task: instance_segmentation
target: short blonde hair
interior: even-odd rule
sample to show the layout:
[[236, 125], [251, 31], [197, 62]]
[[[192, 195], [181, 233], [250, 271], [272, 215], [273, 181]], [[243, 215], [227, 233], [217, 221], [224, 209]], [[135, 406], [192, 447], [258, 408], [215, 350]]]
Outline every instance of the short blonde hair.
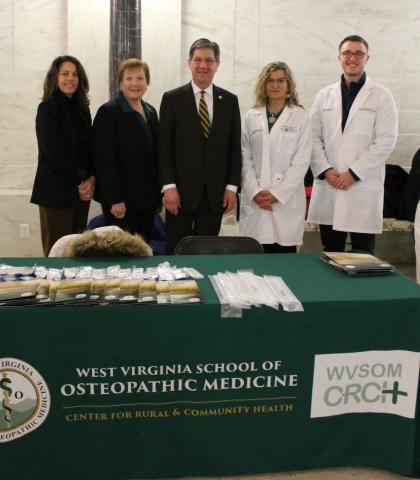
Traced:
[[148, 86], [150, 83], [150, 72], [149, 67], [146, 62], [143, 61], [136, 58], [130, 58], [121, 62], [118, 68], [117, 77], [117, 89], [119, 89], [121, 81], [122, 81], [125, 70], [130, 69], [136, 68], [140, 68], [144, 70], [147, 84]]
[[260, 107], [265, 106], [267, 102], [266, 87], [266, 82], [272, 73], [278, 70], [284, 71], [289, 85], [289, 95], [285, 102], [289, 106], [301, 106], [299, 102], [298, 95], [296, 89], [296, 85], [293, 74], [289, 66], [284, 62], [278, 62], [272, 62], [264, 67], [259, 75], [255, 89], [255, 107]]

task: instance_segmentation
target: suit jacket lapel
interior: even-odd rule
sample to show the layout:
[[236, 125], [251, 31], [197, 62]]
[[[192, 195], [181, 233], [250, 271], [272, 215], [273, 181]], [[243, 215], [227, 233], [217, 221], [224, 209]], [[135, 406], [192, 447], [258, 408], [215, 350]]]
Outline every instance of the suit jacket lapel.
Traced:
[[210, 132], [209, 138], [211, 138], [217, 131], [220, 121], [224, 115], [223, 113], [225, 105], [225, 100], [222, 94], [222, 92], [217, 86], [213, 85], [213, 117]]
[[191, 83], [189, 83], [185, 86], [184, 91], [185, 113], [191, 120], [192, 124], [196, 130], [198, 135], [202, 135], [202, 133], [200, 121], [197, 108], [194, 94]]

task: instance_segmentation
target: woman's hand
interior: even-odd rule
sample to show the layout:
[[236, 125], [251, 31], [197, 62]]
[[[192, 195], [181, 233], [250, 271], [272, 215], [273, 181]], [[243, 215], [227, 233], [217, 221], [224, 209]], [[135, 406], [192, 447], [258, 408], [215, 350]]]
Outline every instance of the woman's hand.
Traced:
[[254, 196], [253, 200], [260, 208], [268, 211], [272, 211], [273, 210], [272, 205], [278, 201], [271, 193], [270, 191], [265, 191], [263, 190]]
[[336, 188], [344, 190], [348, 190], [356, 181], [350, 172], [341, 172], [343, 173], [339, 173], [336, 181], [337, 185]]
[[120, 219], [124, 218], [126, 211], [126, 207], [125, 202], [121, 202], [119, 203], [113, 204], [111, 208], [111, 214], [113, 214], [115, 218]]
[[88, 201], [92, 199], [94, 193], [96, 180], [94, 176], [91, 176], [90, 178], [84, 181], [79, 184], [78, 189], [79, 196], [82, 201]]

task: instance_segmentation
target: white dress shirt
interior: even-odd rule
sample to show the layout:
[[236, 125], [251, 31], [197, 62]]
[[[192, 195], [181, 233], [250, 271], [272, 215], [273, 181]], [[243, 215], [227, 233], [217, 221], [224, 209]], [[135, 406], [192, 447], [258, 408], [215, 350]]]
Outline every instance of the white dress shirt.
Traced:
[[201, 97], [201, 92], [205, 91], [204, 98], [206, 102], [209, 115], [210, 123], [212, 123], [213, 117], [213, 84], [209, 84], [211, 85], [205, 89], [200, 89], [193, 81], [191, 82], [195, 98], [198, 113], [199, 111], [199, 105]]

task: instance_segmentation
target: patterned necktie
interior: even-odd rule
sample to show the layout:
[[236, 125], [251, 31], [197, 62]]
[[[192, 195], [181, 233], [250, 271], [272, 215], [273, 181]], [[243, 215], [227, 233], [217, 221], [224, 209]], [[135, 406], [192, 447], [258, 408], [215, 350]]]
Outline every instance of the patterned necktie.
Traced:
[[202, 129], [203, 135], [207, 138], [208, 138], [210, 129], [210, 121], [208, 109], [207, 104], [204, 97], [204, 91], [201, 91], [201, 96], [199, 104], [199, 112], [200, 122]]

